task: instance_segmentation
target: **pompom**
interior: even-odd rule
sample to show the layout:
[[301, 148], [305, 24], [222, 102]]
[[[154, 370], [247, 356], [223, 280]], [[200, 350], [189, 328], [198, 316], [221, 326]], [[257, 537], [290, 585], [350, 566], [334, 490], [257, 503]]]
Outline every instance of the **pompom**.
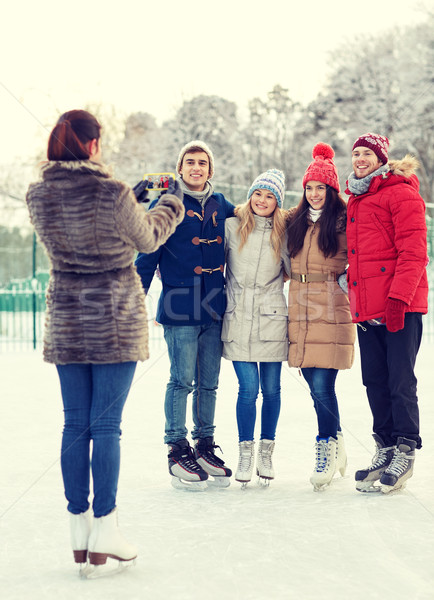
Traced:
[[325, 159], [331, 159], [333, 158], [335, 154], [333, 148], [329, 145], [325, 143], [319, 142], [321, 143], [316, 144], [313, 149], [312, 151], [312, 155], [315, 160], [316, 156], [321, 156]]

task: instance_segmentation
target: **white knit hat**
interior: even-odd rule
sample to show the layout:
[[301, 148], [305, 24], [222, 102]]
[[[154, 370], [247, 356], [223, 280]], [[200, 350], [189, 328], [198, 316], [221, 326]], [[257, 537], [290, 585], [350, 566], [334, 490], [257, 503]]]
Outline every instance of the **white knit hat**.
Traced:
[[276, 197], [277, 204], [281, 209], [285, 192], [285, 177], [282, 171], [275, 169], [270, 169], [259, 175], [254, 181], [247, 194], [247, 199], [249, 200], [254, 191], [258, 189], [266, 189], [271, 191]]
[[193, 140], [185, 145], [181, 150], [179, 154], [177, 163], [176, 167], [176, 171], [179, 175], [184, 156], [193, 148], [199, 148], [208, 155], [209, 161], [209, 174], [208, 179], [212, 178], [214, 174], [214, 158], [212, 152], [205, 142], [198, 140]]

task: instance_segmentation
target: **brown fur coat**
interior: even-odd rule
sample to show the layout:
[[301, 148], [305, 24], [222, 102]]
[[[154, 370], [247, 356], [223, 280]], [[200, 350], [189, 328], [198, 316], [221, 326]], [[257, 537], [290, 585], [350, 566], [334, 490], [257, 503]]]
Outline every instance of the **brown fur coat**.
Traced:
[[165, 194], [152, 211], [147, 212], [137, 201], [130, 187], [112, 178], [104, 165], [86, 161], [48, 162], [42, 168], [42, 181], [30, 185], [26, 198], [31, 221], [50, 259], [52, 268], [47, 293], [47, 306], [44, 341], [44, 360], [57, 364], [80, 363], [114, 363], [148, 359], [148, 332], [144, 290], [133, 263], [136, 249], [148, 253], [155, 251], [173, 233], [184, 214], [183, 204], [177, 197]]

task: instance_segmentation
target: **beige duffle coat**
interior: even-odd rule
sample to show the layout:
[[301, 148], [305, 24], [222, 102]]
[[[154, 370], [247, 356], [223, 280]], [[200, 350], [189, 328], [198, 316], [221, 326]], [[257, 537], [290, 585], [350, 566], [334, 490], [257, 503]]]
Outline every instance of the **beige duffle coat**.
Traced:
[[288, 352], [287, 321], [287, 307], [283, 287], [283, 274], [290, 271], [290, 263], [284, 242], [281, 260], [277, 262], [270, 244], [270, 238], [272, 227], [272, 219], [255, 215], [255, 227], [240, 253], [239, 248], [240, 239], [237, 230], [240, 221], [236, 216], [226, 220], [225, 231], [227, 308], [224, 316], [222, 329], [223, 357], [233, 361], [258, 362], [278, 362], [287, 360]]
[[[311, 367], [341, 369], [347, 369], [352, 366], [354, 358], [355, 326], [352, 322], [347, 294], [342, 291], [337, 282], [337, 276], [345, 271], [347, 264], [347, 250], [344, 213], [338, 220], [337, 226], [339, 245], [338, 253], [333, 257], [325, 258], [318, 246], [318, 238], [320, 221], [310, 223], [306, 233], [303, 248], [291, 261], [292, 276], [311, 274], [321, 274], [329, 279], [325, 281], [314, 281], [305, 283], [291, 279], [289, 287], [288, 305], [289, 309], [289, 321], [288, 328], [290, 341], [288, 364], [292, 367], [307, 368]], [[288, 219], [289, 224], [296, 209], [290, 209]]]
[[44, 360], [57, 364], [80, 363], [115, 363], [148, 359], [148, 330], [144, 290], [133, 263], [136, 249], [147, 253], [155, 251], [173, 233], [184, 214], [183, 204], [176, 196], [165, 194], [151, 211], [147, 212], [137, 201], [129, 185], [112, 178], [104, 166], [88, 160], [83, 161], [49, 162], [42, 167], [42, 180], [30, 185], [26, 198], [32, 223], [50, 259], [51, 265], [50, 279], [46, 297], [46, 314], [44, 344]]

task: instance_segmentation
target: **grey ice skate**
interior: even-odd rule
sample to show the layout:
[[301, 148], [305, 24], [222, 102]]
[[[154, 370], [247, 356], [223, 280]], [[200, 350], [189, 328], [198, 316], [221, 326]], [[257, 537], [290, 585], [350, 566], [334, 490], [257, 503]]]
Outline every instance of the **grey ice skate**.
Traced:
[[376, 451], [370, 466], [363, 470], [359, 470], [355, 473], [356, 487], [357, 490], [363, 492], [380, 492], [381, 490], [380, 486], [373, 485], [380, 479], [392, 460], [396, 446], [390, 446], [386, 447], [381, 437], [374, 433], [373, 437], [376, 444]]
[[412, 440], [402, 437], [398, 437], [397, 444], [391, 462], [380, 478], [381, 492], [386, 494], [396, 490], [402, 489], [405, 485], [405, 483], [413, 474], [415, 454], [416, 442]]

